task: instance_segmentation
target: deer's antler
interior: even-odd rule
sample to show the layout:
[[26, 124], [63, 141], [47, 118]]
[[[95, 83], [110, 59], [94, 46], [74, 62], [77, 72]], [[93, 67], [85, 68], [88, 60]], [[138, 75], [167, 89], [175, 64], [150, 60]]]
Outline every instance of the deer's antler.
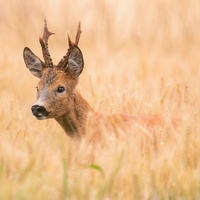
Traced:
[[68, 34], [68, 38], [69, 48], [66, 54], [65, 55], [60, 61], [57, 66], [57, 68], [61, 70], [65, 70], [66, 67], [68, 63], [69, 56], [71, 52], [71, 50], [74, 46], [78, 46], [78, 43], [80, 38], [81, 32], [82, 34], [81, 27], [81, 23], [79, 22], [77, 31], [74, 43], [70, 38], [69, 33]]
[[44, 29], [42, 39], [40, 36], [39, 40], [42, 48], [42, 51], [44, 59], [46, 66], [46, 67], [50, 67], [53, 68], [53, 64], [48, 48], [48, 39], [50, 35], [55, 34], [51, 32], [50, 32], [47, 27], [47, 22], [45, 18], [44, 23]]

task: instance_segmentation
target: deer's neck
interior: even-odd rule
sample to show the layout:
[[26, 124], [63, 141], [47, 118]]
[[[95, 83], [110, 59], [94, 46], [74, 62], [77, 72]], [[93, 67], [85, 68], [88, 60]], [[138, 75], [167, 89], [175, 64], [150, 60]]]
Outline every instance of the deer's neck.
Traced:
[[89, 105], [81, 96], [79, 93], [74, 93], [73, 100], [71, 105], [72, 109], [64, 115], [60, 117], [56, 118], [56, 120], [64, 130], [68, 136], [69, 136], [75, 139], [79, 139], [84, 136], [86, 127], [86, 124], [88, 112], [93, 111], [93, 110]]

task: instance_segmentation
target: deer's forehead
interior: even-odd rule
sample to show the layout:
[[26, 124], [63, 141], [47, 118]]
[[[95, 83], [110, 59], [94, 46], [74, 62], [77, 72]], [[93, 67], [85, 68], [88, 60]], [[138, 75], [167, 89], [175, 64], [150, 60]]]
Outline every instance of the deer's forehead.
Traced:
[[56, 81], [57, 80], [61, 80], [65, 77], [62, 77], [65, 75], [64, 72], [59, 72], [59, 71], [55, 69], [51, 69], [51, 68], [49, 69], [45, 69], [42, 75], [40, 82], [41, 85], [49, 85]]
[[52, 87], [56, 85], [74, 85], [74, 80], [67, 76], [64, 71], [53, 69], [55, 68], [51, 69], [52, 68], [48, 69], [47, 69], [44, 71], [40, 81], [39, 80], [38, 86], [41, 87], [49, 87], [53, 86]]

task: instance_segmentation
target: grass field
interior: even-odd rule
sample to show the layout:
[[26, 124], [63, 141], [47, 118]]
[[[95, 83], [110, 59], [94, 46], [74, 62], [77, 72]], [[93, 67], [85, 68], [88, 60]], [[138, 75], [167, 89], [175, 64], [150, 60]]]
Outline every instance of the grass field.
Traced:
[[[149, 199], [189, 200], [200, 199], [200, 133], [199, 129], [200, 117], [200, 44], [200, 1], [158, 0], [151, 1], [145, 0], [122, 0], [110, 1], [72, 0], [64, 1], [60, 0], [28, 1], [1, 0], [0, 15], [0, 66], [1, 70], [0, 79], [0, 199], [4, 200], [13, 199], [46, 199], [50, 200], [63, 199], [96, 199], [124, 199], [145, 200]], [[150, 114], [160, 114], [168, 121], [172, 116], [182, 119], [182, 125], [177, 131], [167, 123], [163, 129], [156, 129], [150, 132], [142, 127], [136, 125], [133, 129], [126, 128], [123, 133], [124, 137], [120, 137], [114, 147], [110, 147], [104, 152], [96, 152], [97, 160], [91, 166], [77, 164], [74, 168], [74, 149], [70, 140], [58, 124], [53, 120], [38, 121], [33, 117], [30, 109], [35, 100], [38, 79], [32, 76], [25, 66], [22, 55], [23, 49], [26, 45], [36, 54], [42, 58], [42, 53], [38, 38], [43, 29], [44, 17], [48, 22], [49, 30], [56, 33], [49, 41], [49, 48], [55, 64], [59, 61], [66, 52], [68, 47], [67, 38], [67, 30], [73, 37], [79, 20], [82, 24], [82, 33], [79, 45], [83, 53], [85, 61], [85, 67], [80, 79], [78, 87], [82, 95], [90, 104], [96, 110], [103, 113], [128, 113], [137, 115]], [[83, 156], [88, 151], [83, 149]]]

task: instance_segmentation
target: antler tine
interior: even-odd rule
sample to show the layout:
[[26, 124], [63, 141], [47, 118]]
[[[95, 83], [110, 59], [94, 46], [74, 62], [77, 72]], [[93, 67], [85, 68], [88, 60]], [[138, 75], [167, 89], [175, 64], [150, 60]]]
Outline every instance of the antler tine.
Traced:
[[49, 36], [53, 35], [51, 34], [56, 34], [51, 32], [50, 32], [47, 27], [47, 22], [45, 18], [44, 23], [44, 29], [42, 39], [40, 36], [39, 40], [42, 48], [43, 56], [45, 61], [46, 67], [50, 67], [53, 68], [53, 64], [48, 48], [48, 40]]
[[70, 38], [69, 33], [68, 34], [68, 40], [70, 48], [71, 48], [76, 45], [77, 47], [78, 45], [78, 43], [80, 38], [81, 32], [82, 34], [81, 28], [81, 24], [79, 21], [78, 26], [77, 32], [76, 35], [75, 40], [73, 43]]
[[46, 19], [44, 19], [44, 30], [42, 40], [44, 41], [45, 45], [49, 45], [47, 44], [48, 42], [49, 35], [50, 36], [56, 33], [53, 33], [48, 30], [47, 23]]
[[60, 61], [57, 66], [58, 69], [62, 69], [63, 71], [65, 69], [68, 62], [68, 60], [71, 50], [74, 46], [78, 46], [79, 41], [81, 33], [82, 33], [81, 28], [81, 23], [79, 22], [77, 31], [74, 43], [70, 38], [69, 33], [68, 34], [68, 38], [69, 48], [66, 54]]

